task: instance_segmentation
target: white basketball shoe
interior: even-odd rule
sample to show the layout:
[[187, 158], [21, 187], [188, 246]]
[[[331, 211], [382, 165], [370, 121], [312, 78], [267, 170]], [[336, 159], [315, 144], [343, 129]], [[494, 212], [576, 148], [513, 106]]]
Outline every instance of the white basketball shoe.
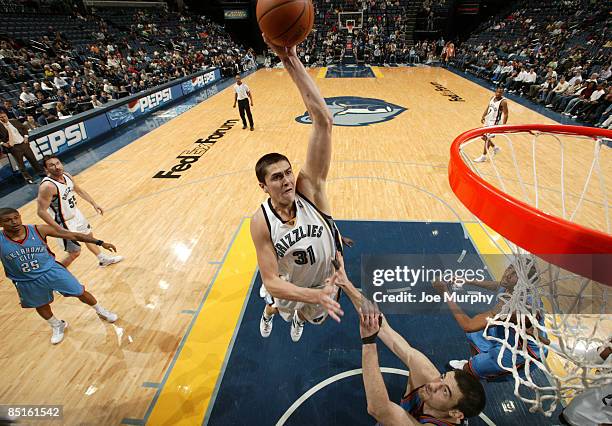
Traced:
[[300, 339], [302, 335], [305, 323], [305, 321], [301, 321], [299, 318], [298, 313], [299, 312], [295, 311], [292, 321], [290, 334], [293, 342], [298, 342]]
[[102, 307], [97, 311], [96, 310], [97, 315], [101, 318], [105, 320], [110, 323], [114, 323], [118, 319], [118, 315]]
[[111, 256], [104, 254], [102, 258], [100, 259], [99, 260], [99, 265], [100, 267], [104, 267], [121, 262], [124, 258], [123, 257], [118, 255], [112, 256]]
[[453, 369], [458, 370], [463, 370], [464, 366], [469, 362], [466, 360], [451, 360], [450, 362], [449, 360], [449, 364]]
[[260, 332], [261, 336], [265, 338], [269, 337], [272, 331], [274, 314], [270, 316], [266, 320], [265, 313], [265, 307], [260, 320]]
[[58, 344], [63, 340], [64, 336], [64, 332], [67, 327], [68, 327], [68, 323], [63, 320], [61, 320], [60, 324], [56, 326], [52, 326], [52, 331], [51, 342], [53, 345]]

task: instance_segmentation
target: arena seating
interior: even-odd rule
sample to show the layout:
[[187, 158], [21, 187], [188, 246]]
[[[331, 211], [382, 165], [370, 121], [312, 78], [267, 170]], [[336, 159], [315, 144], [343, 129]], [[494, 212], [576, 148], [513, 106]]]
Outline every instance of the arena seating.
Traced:
[[[212, 22], [205, 17], [185, 16], [158, 8], [96, 8], [86, 17], [68, 6], [52, 8], [44, 4], [36, 10], [21, 3], [5, 0], [0, 5], [0, 95], [5, 107], [15, 108], [8, 115], [25, 121], [28, 115], [33, 116], [28, 122], [31, 127], [42, 126], [70, 115], [155, 86], [176, 78], [191, 74], [206, 67], [220, 67], [226, 77], [255, 65], [254, 54], [232, 40], [221, 25]], [[19, 98], [25, 85], [36, 98], [25, 102]]]
[[[506, 88], [545, 106], [565, 113], [568, 117], [592, 124], [601, 124], [610, 114], [610, 102], [612, 98], [608, 85], [611, 73], [612, 46], [606, 32], [612, 20], [604, 3], [576, 0], [523, 0], [508, 10], [483, 23], [467, 40], [458, 47], [456, 56], [451, 62], [455, 67], [498, 84], [504, 84]], [[580, 96], [584, 89], [588, 95], [592, 89], [586, 87], [589, 79], [604, 86], [604, 95], [599, 98], [594, 106], [574, 111], [566, 111], [566, 102], [552, 103], [552, 99], [568, 96], [567, 100]], [[575, 91], [547, 97], [563, 75], [568, 81], [577, 75], [581, 76]], [[538, 76], [533, 85], [544, 85], [533, 90], [526, 84], [513, 83], [521, 69], [533, 68]], [[512, 66], [510, 73], [500, 73], [501, 65]], [[548, 87], [546, 79], [555, 76]]]

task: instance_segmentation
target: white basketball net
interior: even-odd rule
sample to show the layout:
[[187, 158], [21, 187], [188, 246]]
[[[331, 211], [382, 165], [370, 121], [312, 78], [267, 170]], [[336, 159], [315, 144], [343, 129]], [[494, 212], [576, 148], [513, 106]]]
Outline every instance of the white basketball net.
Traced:
[[[505, 338], [486, 337], [501, 344], [502, 349], [498, 358], [499, 365], [512, 374], [515, 382], [514, 394], [529, 405], [531, 412], [540, 412], [550, 416], [565, 398], [570, 398], [587, 388], [596, 387], [612, 382], [612, 356], [604, 362], [599, 354], [604, 348], [612, 346], [612, 304], [610, 298], [612, 288], [569, 272], [535, 257], [511, 242], [501, 237], [478, 220], [492, 241], [516, 269], [518, 281], [513, 293], [500, 296], [504, 303], [500, 313], [490, 320], [488, 327], [499, 326], [504, 328]], [[611, 230], [606, 179], [612, 176], [612, 148], [606, 146], [610, 139], [530, 131], [497, 135], [493, 127], [490, 134], [495, 136], [494, 143], [502, 149], [496, 156], [490, 148], [485, 163], [477, 163], [472, 160], [481, 154], [484, 142], [480, 137], [466, 141], [461, 145], [460, 153], [466, 164], [482, 178], [507, 194], [548, 213], [611, 234]], [[540, 369], [548, 378], [549, 383], [534, 382], [534, 373]], [[503, 367], [502, 360], [509, 350], [512, 356], [512, 367]], [[527, 342], [534, 342], [538, 349], [535, 354], [527, 351]], [[528, 332], [531, 323], [540, 332]], [[511, 331], [521, 338], [508, 339]], [[543, 338], [542, 333], [547, 333], [550, 343]], [[537, 317], [546, 319], [539, 323]], [[521, 369], [521, 357], [525, 364]]]

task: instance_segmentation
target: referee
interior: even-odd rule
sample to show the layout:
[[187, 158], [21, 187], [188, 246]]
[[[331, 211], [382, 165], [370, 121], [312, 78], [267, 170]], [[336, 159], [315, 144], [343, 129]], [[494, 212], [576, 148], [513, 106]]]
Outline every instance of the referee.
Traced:
[[[243, 124], [243, 129], [247, 129], [247, 124], [245, 116], [245, 111], [248, 118], [251, 132], [254, 128], [253, 120], [250, 108], [253, 104], [253, 99], [250, 91], [247, 85], [243, 83], [239, 74], [235, 75], [236, 83], [234, 86], [235, 96], [233, 108], [237, 107], [236, 106], [236, 102], [238, 102], [239, 111]], [[250, 107], [249, 104], [249, 98], [250, 99]]]

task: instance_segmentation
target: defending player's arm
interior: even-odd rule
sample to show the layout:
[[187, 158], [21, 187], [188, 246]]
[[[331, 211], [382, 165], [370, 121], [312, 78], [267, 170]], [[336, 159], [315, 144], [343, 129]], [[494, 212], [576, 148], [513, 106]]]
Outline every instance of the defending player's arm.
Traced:
[[39, 188], [37, 199], [37, 215], [46, 223], [51, 227], [57, 230], [64, 230], [53, 218], [49, 213], [48, 210], [51, 204], [53, 198], [57, 193], [57, 189], [52, 183], [48, 182], [43, 182]]
[[362, 308], [366, 309], [371, 313], [379, 313], [377, 306], [372, 302], [366, 299], [361, 293], [353, 284], [349, 279], [346, 273], [344, 265], [343, 257], [340, 251], [337, 251], [335, 261], [332, 262], [336, 270], [334, 274], [326, 280], [326, 285], [335, 285], [341, 288], [349, 298], [353, 304], [357, 312], [362, 312]]
[[411, 389], [414, 389], [433, 380], [440, 375], [439, 371], [431, 361], [421, 352], [413, 347], [398, 333], [391, 327], [385, 317], [383, 316], [378, 336], [389, 349], [407, 366], [410, 371], [410, 376], [409, 380]]
[[501, 101], [500, 106], [502, 113], [502, 124], [504, 125], [507, 123], [509, 112], [507, 101], [505, 99]]
[[[366, 395], [368, 413], [372, 416], [380, 423], [386, 426], [391, 425], [421, 425], [401, 407], [390, 400], [388, 394], [380, 369], [376, 343], [365, 343], [362, 347], [362, 362], [363, 378]], [[374, 335], [378, 332], [378, 315], [361, 315], [360, 322], [360, 332], [362, 339]], [[414, 373], [411, 368], [411, 375]]]
[[278, 265], [274, 248], [272, 244], [265, 220], [260, 210], [252, 219], [250, 228], [252, 239], [255, 245], [258, 263], [263, 282], [267, 291], [274, 297], [280, 299], [304, 302], [311, 304], [318, 304], [325, 308], [334, 320], [340, 321], [339, 316], [343, 315], [340, 305], [332, 297], [336, 290], [331, 286], [326, 286], [320, 289], [302, 288], [280, 278], [278, 274]]
[[325, 192], [325, 184], [330, 165], [332, 148], [331, 139], [333, 120], [330, 112], [326, 105], [325, 101], [318, 88], [297, 56], [295, 46], [288, 48], [272, 45], [264, 34], [264, 39], [281, 60], [285, 68], [299, 90], [313, 125], [308, 145], [306, 161], [298, 176], [297, 189], [314, 202], [317, 207], [324, 213], [329, 214], [331, 210]]
[[[446, 298], [446, 302], [452, 314], [460, 327], [466, 332], [473, 332], [483, 330], [487, 327], [488, 318], [493, 318], [501, 306], [501, 302], [492, 309], [472, 317], [466, 314], [454, 301], [449, 298]], [[434, 283], [434, 287], [439, 293], [443, 294], [448, 291], [446, 284], [439, 282]]]
[[[440, 374], [440, 373], [430, 360], [423, 354], [414, 348], [400, 335], [391, 327], [383, 316], [381, 325], [378, 330], [378, 336], [383, 342], [410, 370], [410, 378], [411, 388], [415, 388], [432, 380]], [[372, 302], [366, 299], [354, 286], [347, 276], [344, 267], [343, 256], [338, 252], [336, 258], [338, 267], [336, 273], [330, 278], [329, 283], [341, 287], [351, 300], [357, 311], [362, 315], [381, 315], [376, 305]]]
[[48, 236], [54, 237], [62, 239], [76, 241], [95, 244], [101, 246], [107, 250], [114, 252], [116, 252], [116, 248], [113, 244], [107, 243], [101, 240], [98, 240], [88, 235], [80, 233], [72, 232], [65, 229], [60, 228], [59, 230], [51, 226], [47, 225], [37, 225], [36, 227], [41, 236], [45, 239]]
[[78, 185], [72, 176], [69, 177], [73, 180], [74, 187], [74, 191], [81, 197], [86, 201], [91, 204], [94, 209], [101, 215], [104, 213], [102, 207], [97, 204], [93, 199], [90, 194], [87, 193], [83, 188]]

